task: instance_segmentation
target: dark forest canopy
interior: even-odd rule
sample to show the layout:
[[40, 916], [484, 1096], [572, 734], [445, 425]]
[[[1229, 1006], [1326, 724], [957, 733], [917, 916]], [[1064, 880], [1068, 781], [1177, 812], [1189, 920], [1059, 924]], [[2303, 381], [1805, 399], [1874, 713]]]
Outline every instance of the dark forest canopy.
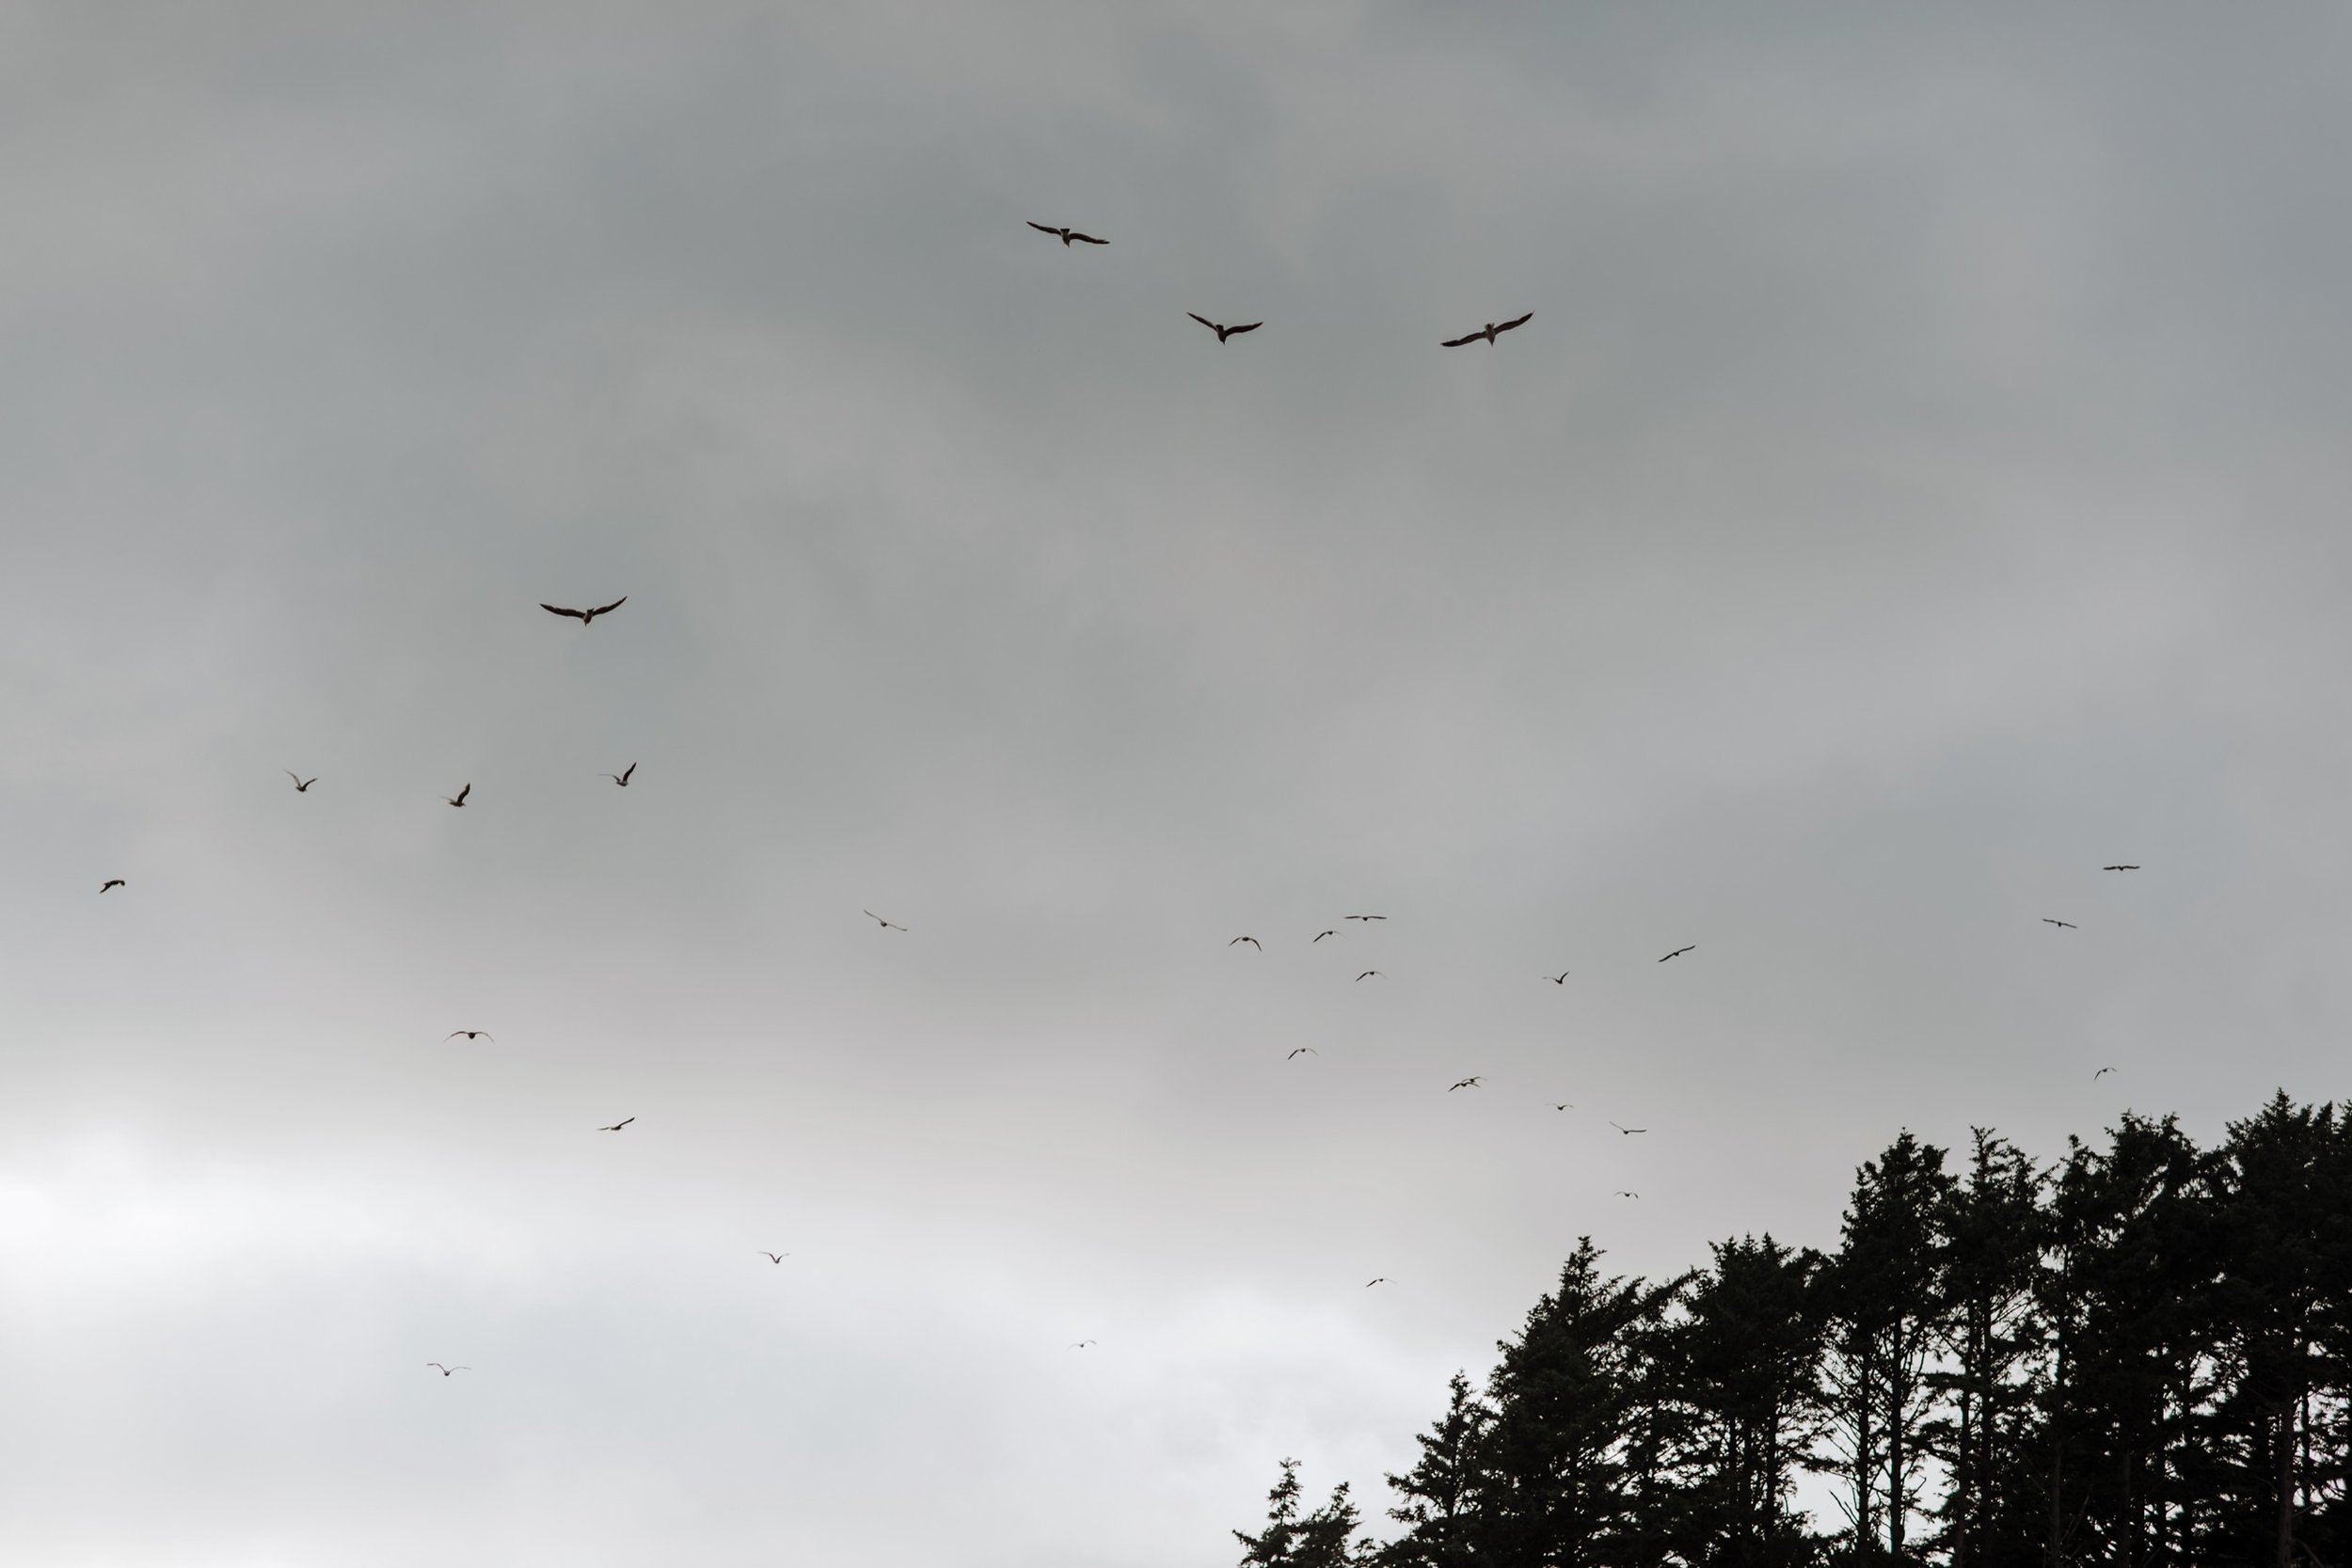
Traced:
[[[1834, 1255], [1750, 1236], [1715, 1244], [1708, 1265], [1662, 1283], [1610, 1276], [1587, 1238], [1502, 1353], [1482, 1391], [1458, 1373], [1409, 1470], [1390, 1477], [1391, 1537], [1370, 1540], [1344, 1485], [1311, 1513], [1287, 1460], [1263, 1532], [1241, 1533], [1245, 1568], [1788, 1568], [1920, 1562], [1969, 1568], [2179, 1564], [2349, 1568], [2352, 1550], [2352, 1117], [2278, 1095], [2211, 1150], [2198, 1148], [2174, 1121], [2124, 1117], [2102, 1150], [2076, 1141], [2047, 1168], [1983, 1129], [1958, 1156], [1904, 1133], [1858, 1170]], [[1799, 1510], [1793, 1486], [1808, 1473], [1835, 1502], [1824, 1518]]]

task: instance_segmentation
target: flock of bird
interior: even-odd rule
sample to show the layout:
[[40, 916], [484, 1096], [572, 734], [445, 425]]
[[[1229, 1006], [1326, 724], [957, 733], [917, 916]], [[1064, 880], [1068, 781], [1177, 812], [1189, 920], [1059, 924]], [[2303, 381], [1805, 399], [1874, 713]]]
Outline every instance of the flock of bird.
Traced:
[[[1494, 346], [1502, 334], [1525, 326], [1533, 318], [1532, 310], [1509, 321], [1486, 323], [1479, 330], [1439, 342], [1450, 349], [1481, 341]], [[621, 609], [628, 600], [625, 595], [604, 604], [582, 610], [541, 602], [540, 608], [554, 616], [578, 620], [583, 628]], [[1109, 241], [1068, 227], [1028, 222], [1029, 228], [1058, 239], [1062, 245], [1108, 245]], [[1220, 345], [1234, 337], [1259, 330], [1264, 322], [1224, 325], [1191, 311], [1188, 317], [1215, 333]], [[620, 788], [628, 788], [639, 765], [632, 760], [621, 772], [600, 774]], [[860, 911], [884, 931], [904, 934], [910, 929], [869, 910]], [[471, 1028], [452, 1031], [446, 1038], [496, 1041], [490, 1031]], [[296, 793], [307, 794], [319, 780], [284, 768]], [[1484, 1086], [1484, 1075], [1471, 1075], [1449, 1084], [1447, 1093]], [[453, 808], [465, 808], [473, 786], [469, 780], [454, 795], [441, 798]], [[446, 1379], [471, 1367], [429, 1361], [424, 1365]], [[1265, 947], [1255, 935], [1232, 937], [1228, 948], [1246, 944], [1262, 955]], [[1385, 922], [1387, 914], [1359, 913], [1342, 916], [1343, 924]], [[594, 1130], [613, 1134], [625, 1131], [638, 1118], [632, 1115]], [[1661, 964], [1695, 951], [1695, 944], [1684, 944], [1656, 959]], [[102, 895], [129, 885], [124, 878], [104, 879], [98, 890]], [[1625, 1137], [1647, 1133], [1650, 1129], [1607, 1123]], [[1564, 987], [1573, 971], [1566, 969], [1539, 978]], [[1320, 1053], [1310, 1045], [1290, 1050], [1285, 1061]], [[2042, 916], [2044, 925], [2070, 930], [2078, 928], [2074, 922]], [[792, 1255], [755, 1248], [774, 1266]], [[1318, 931], [1309, 946], [1340, 935], [1339, 927]], [[2116, 863], [2101, 867], [2105, 872], [2135, 872], [2138, 864]], [[1380, 969], [1365, 969], [1355, 977], [1357, 983], [1384, 975]], [[1638, 1200], [1640, 1193], [1619, 1188], [1613, 1196]], [[1073, 1349], [1089, 1349], [1099, 1342], [1090, 1338], [1074, 1342]], [[1574, 1102], [1553, 1102], [1554, 1111], [1575, 1110]], [[1366, 1289], [1389, 1282], [1382, 1275], [1367, 1281]], [[2116, 1069], [2105, 1066], [2093, 1074], [2094, 1081]]]

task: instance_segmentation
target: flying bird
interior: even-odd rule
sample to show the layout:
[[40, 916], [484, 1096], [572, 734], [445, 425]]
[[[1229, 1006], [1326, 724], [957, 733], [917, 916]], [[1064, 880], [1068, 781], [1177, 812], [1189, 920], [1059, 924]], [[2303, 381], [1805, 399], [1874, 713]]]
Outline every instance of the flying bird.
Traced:
[[2116, 872], [2124, 871], [2136, 871], [2141, 868], [2138, 864], [2111, 864], [2101, 867], [2105, 871]]
[[1215, 323], [1195, 313], [1187, 312], [1190, 318], [1210, 328], [1216, 333], [1220, 344], [1231, 336], [1253, 331], [1263, 325], [1262, 322], [1229, 326]]
[[1357, 978], [1358, 982], [1364, 978], [1379, 976], [1383, 973], [1376, 970], [1361, 972]]
[[1311, 942], [1311, 946], [1314, 942], [1318, 942], [1327, 937], [1337, 934], [1336, 930], [1327, 929], [1318, 934]]
[[1482, 1085], [1482, 1077], [1472, 1076], [1456, 1082], [1450, 1085], [1448, 1093], [1466, 1087]]
[[310, 785], [316, 782], [316, 775], [306, 781], [291, 770], [284, 770], [293, 782], [297, 792], [306, 792]]
[[626, 602], [628, 594], [609, 604], [585, 610], [556, 606], [542, 602], [541, 608], [556, 615], [580, 619], [584, 627], [596, 618], [613, 611]]
[[861, 910], [867, 917], [876, 919], [881, 927], [886, 930], [893, 929], [904, 932], [908, 929], [902, 926], [897, 925], [866, 910]]
[[121, 879], [111, 879], [103, 881], [99, 891], [102, 895], [114, 888], [125, 886], [128, 884]]
[[1630, 1128], [1615, 1123], [1612, 1120], [1608, 1123], [1625, 1135], [1631, 1135], [1647, 1132], [1648, 1129], [1645, 1128]]
[[1096, 1345], [1100, 1342], [1091, 1338], [1073, 1343], [1073, 1348], [1082, 1349]]
[[1343, 920], [1363, 921], [1384, 921], [1390, 917], [1384, 915], [1371, 914], [1352, 914], [1343, 916]]
[[2042, 917], [2042, 923], [2049, 924], [2061, 928], [2079, 928], [2072, 923], [2049, 917]]
[[1066, 247], [1073, 241], [1100, 245], [1108, 245], [1108, 241], [1077, 231], [1066, 227], [1057, 227], [1040, 224], [1030, 221], [1028, 226], [1042, 232], [1057, 236]]
[[1378, 1276], [1367, 1282], [1366, 1288], [1368, 1289], [1382, 1283], [1386, 1282], [1386, 1276]]
[[1575, 1108], [1572, 1102], [1560, 1102], [1554, 1104], [1555, 1111], [1564, 1111], [1569, 1109]]
[[2112, 1067], [2104, 1067], [2093, 1073], [2093, 1081], [2115, 1070]]
[[453, 1366], [448, 1366], [436, 1362], [430, 1362], [425, 1364], [430, 1369], [438, 1370], [445, 1378], [452, 1376], [456, 1371], [468, 1370], [472, 1370], [468, 1366], [463, 1365]]
[[464, 785], [456, 796], [445, 799], [447, 802], [453, 807], [462, 808], [466, 803], [467, 799], [470, 792], [470, 782]]
[[1625, 1198], [1638, 1199], [1640, 1196], [1637, 1192], [1626, 1190], [1617, 1190], [1613, 1196]]
[[465, 1029], [453, 1032], [444, 1038], [467, 1037], [469, 1041], [478, 1038], [490, 1038], [495, 1044], [495, 1038], [487, 1031]]
[[1240, 936], [1229, 942], [1229, 945], [1235, 945], [1246, 942], [1263, 953], [1263, 947], [1254, 937], [1247, 936]]
[[1673, 958], [1695, 949], [1693, 944], [1676, 949], [1657, 961], [1661, 963]]
[[1308, 1047], [1295, 1048], [1286, 1057], [1286, 1060], [1293, 1059], [1298, 1054], [1305, 1053], [1320, 1053], [1313, 1048]]
[[618, 1132], [636, 1119], [633, 1115], [615, 1124], [602, 1127], [596, 1130]]
[[621, 775], [605, 774], [601, 775], [611, 779], [620, 787], [628, 787], [637, 764], [633, 761]]
[[760, 1255], [769, 1259], [772, 1264], [780, 1264], [783, 1259], [791, 1255], [786, 1254], [780, 1254], [760, 1249]]
[[1519, 327], [1532, 319], [1532, 311], [1518, 319], [1501, 324], [1489, 323], [1481, 330], [1458, 339], [1444, 341], [1442, 345], [1447, 347], [1463, 346], [1473, 341], [1486, 341], [1492, 346], [1500, 333]]
[[1557, 985], [1564, 985], [1565, 979], [1571, 972], [1564, 971], [1558, 975], [1546, 975], [1540, 976]]

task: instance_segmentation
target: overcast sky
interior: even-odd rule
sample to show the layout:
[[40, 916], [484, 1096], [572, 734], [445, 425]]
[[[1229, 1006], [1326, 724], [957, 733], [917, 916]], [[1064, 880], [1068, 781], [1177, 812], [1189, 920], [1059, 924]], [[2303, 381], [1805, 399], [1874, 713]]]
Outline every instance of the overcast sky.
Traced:
[[[1457, 1366], [1479, 1374], [1582, 1233], [1625, 1272], [1676, 1272], [1732, 1234], [1829, 1246], [1853, 1168], [1904, 1127], [1949, 1144], [1986, 1125], [2047, 1156], [2137, 1107], [2211, 1137], [2269, 1092], [2344, 1094], [2352, 980], [2347, 473], [2352, 24], [2339, 8], [1657, 8], [1370, 5], [565, 5], [459, 7], [16, 4], [0, 12], [0, 1534], [25, 1564], [1161, 1568], [1229, 1562], [1285, 1453], [1376, 1509]], [[585, 630], [536, 606], [629, 601]], [[1438, 341], [1533, 309], [1498, 347]], [[1221, 345], [1185, 312], [1264, 328]], [[1108, 237], [1065, 249], [1025, 219]]]

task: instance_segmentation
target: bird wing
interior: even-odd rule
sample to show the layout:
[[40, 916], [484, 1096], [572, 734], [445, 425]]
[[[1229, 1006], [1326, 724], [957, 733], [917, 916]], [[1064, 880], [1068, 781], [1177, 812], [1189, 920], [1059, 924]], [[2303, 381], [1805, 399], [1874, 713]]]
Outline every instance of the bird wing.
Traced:
[[1079, 242], [1101, 245], [1108, 245], [1109, 241], [1073, 230], [1069, 233], [1069, 238]]
[[1054, 227], [1028, 221], [1028, 226], [1035, 230], [1057, 236], [1061, 233], [1061, 230]]
[[462, 787], [458, 796], [453, 799], [462, 803], [469, 795], [470, 785], [469, 782]]
[[1363, 978], [1375, 976], [1380, 973], [1376, 971], [1368, 971], [1360, 974], [1357, 978], [1359, 982]]
[[1263, 325], [1263, 322], [1254, 323], [1232, 326], [1226, 329], [1228, 335], [1236, 335], [1252, 331]]
[[1185, 312], [1189, 317], [1201, 325], [1210, 328], [1214, 331], [1221, 330], [1217, 325], [1193, 312]]
[[627, 602], [628, 595], [624, 595], [609, 604], [597, 608], [589, 613], [596, 615], [600, 615], [612, 612]]
[[1522, 325], [1532, 319], [1533, 312], [1531, 311], [1513, 321], [1496, 325], [1494, 330], [1498, 332], [1513, 329]]
[[281, 770], [286, 772], [288, 776], [295, 782], [298, 787], [302, 782], [297, 774], [291, 770]]
[[637, 764], [633, 762], [619, 778], [625, 784], [628, 779], [633, 776], [634, 769]]
[[1468, 336], [1453, 340], [1444, 341], [1441, 345], [1448, 347], [1463, 346], [1470, 342], [1478, 341], [1483, 337], [1483, 333], [1474, 333]]
[[585, 619], [585, 612], [579, 610], [559, 607], [542, 602], [541, 608], [552, 613], [562, 616]]

